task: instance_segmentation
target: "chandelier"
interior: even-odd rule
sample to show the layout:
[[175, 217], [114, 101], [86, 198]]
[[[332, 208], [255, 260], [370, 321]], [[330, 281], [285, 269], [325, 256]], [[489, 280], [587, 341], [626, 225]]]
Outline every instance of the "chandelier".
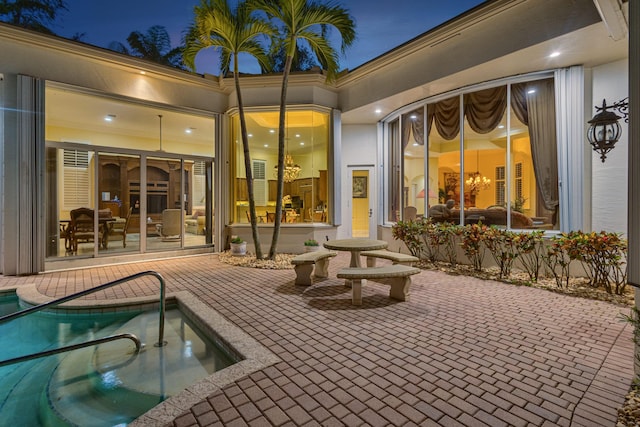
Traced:
[[467, 186], [469, 186], [471, 193], [477, 194], [481, 190], [488, 188], [491, 183], [490, 179], [486, 177], [481, 175], [479, 171], [477, 171], [472, 174], [469, 177], [465, 182]]
[[[285, 156], [284, 169], [284, 182], [288, 183], [292, 182], [298, 178], [301, 171], [301, 167], [297, 164], [295, 164], [291, 155], [288, 152]], [[277, 179], [277, 164], [274, 168], [274, 175]]]

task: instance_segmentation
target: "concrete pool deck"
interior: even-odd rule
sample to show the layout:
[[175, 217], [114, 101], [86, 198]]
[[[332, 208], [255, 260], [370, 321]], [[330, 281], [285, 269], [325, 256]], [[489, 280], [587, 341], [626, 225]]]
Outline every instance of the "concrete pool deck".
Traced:
[[[430, 271], [414, 275], [410, 303], [388, 300], [388, 286], [369, 283], [363, 287], [363, 306], [351, 306], [351, 294], [336, 277], [337, 270], [349, 264], [349, 254], [341, 253], [330, 262], [329, 277], [309, 287], [294, 286], [294, 270], [264, 270], [230, 266], [219, 262], [216, 254], [49, 273], [23, 277], [0, 277], [0, 289], [33, 283], [43, 295], [58, 297], [145, 270], [155, 270], [165, 277], [168, 292], [188, 291], [244, 331], [281, 360], [217, 390], [170, 423], [175, 426], [244, 425], [342, 425], [353, 426], [368, 425], [615, 426], [617, 408], [622, 405], [633, 376], [632, 327], [621, 320], [620, 313], [629, 314], [629, 309], [608, 303], [566, 296], [543, 290]], [[158, 283], [151, 278], [143, 278], [85, 297], [89, 301], [158, 295]]]

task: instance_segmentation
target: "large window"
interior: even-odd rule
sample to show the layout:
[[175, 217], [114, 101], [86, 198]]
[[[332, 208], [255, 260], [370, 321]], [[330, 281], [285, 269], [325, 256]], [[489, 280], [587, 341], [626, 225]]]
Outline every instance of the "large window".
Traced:
[[[327, 112], [308, 110], [293, 110], [287, 112], [286, 118], [285, 159], [285, 173], [282, 224], [308, 224], [328, 222], [331, 207], [329, 202], [328, 181], [329, 116]], [[274, 222], [277, 191], [277, 180], [276, 173], [278, 149], [278, 125], [279, 113], [276, 111], [246, 112], [247, 127], [249, 138], [250, 166], [253, 177], [253, 187], [258, 221], [265, 224]], [[233, 119], [234, 166], [233, 171], [235, 187], [233, 193], [234, 223], [249, 223], [249, 208], [244, 151], [239, 129], [239, 118], [236, 114]]]
[[[462, 92], [450, 97], [433, 101], [404, 113], [386, 124], [389, 145], [388, 219], [392, 221], [430, 215], [435, 219], [456, 223], [472, 223], [476, 222], [515, 229], [559, 229], [558, 214], [559, 205], [558, 198], [557, 146], [555, 131], [555, 107], [553, 79], [542, 79]], [[442, 216], [442, 206], [449, 202], [448, 215]]]
[[122, 253], [143, 252], [209, 245], [213, 243], [212, 175], [215, 120], [210, 117], [108, 97], [100, 94], [86, 93], [51, 84], [46, 90], [47, 190], [47, 257], [109, 256]]

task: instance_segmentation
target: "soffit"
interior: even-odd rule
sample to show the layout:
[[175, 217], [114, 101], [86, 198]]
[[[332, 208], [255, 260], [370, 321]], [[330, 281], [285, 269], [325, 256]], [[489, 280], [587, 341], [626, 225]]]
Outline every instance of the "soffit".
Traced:
[[[627, 57], [627, 39], [617, 42], [611, 40], [591, 0], [577, 0], [570, 2], [559, 0], [524, 0], [515, 2], [493, 2], [490, 6], [473, 10], [473, 15], [449, 23], [412, 41], [344, 76], [338, 82], [344, 124], [373, 123], [396, 109], [429, 96], [488, 80], [514, 75], [580, 64], [589, 67]], [[551, 61], [548, 54], [557, 50], [563, 54]], [[380, 107], [382, 114], [377, 115], [373, 112]]]

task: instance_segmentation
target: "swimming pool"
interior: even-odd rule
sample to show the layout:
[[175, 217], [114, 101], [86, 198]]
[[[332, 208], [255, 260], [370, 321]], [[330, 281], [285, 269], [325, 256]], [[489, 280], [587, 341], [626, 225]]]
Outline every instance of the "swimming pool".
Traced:
[[[159, 320], [157, 310], [80, 314], [35, 313], [0, 325], [0, 361], [6, 359], [118, 333], [134, 333], [147, 345], [138, 355], [134, 355], [135, 346], [128, 340], [115, 341], [96, 346], [0, 368], [0, 418], [2, 425], [31, 426], [112, 426], [125, 425], [166, 399], [179, 393], [186, 387], [237, 362], [238, 358], [214, 340], [206, 337], [194, 323], [177, 308], [166, 311], [165, 332], [166, 347], [156, 347]], [[14, 295], [0, 297], [0, 315], [18, 311], [18, 298]]]

